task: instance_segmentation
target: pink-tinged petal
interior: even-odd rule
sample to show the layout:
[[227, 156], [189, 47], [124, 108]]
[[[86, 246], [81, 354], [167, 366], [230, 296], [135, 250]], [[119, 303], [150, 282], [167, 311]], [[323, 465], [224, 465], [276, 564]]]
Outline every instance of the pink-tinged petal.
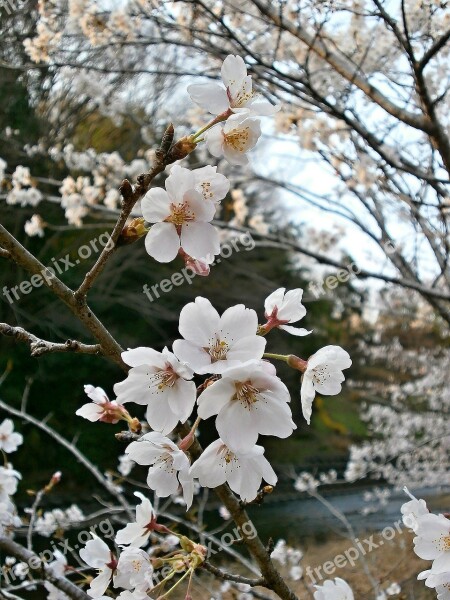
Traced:
[[148, 347], [137, 347], [139, 348], [130, 349], [126, 351], [122, 352], [121, 356], [124, 362], [131, 367], [136, 367], [142, 365], [152, 365], [160, 368], [164, 367], [165, 362], [160, 352]]
[[89, 384], [84, 386], [84, 390], [88, 397], [92, 400], [97, 403], [102, 403], [108, 401], [108, 397], [105, 391], [100, 387], [95, 387]]
[[131, 402], [141, 405], [147, 405], [151, 400], [152, 396], [155, 392], [154, 387], [156, 386], [151, 386], [151, 378], [159, 369], [144, 365], [131, 368], [126, 379], [114, 385], [114, 392], [117, 398], [117, 402], [120, 404]]
[[156, 223], [164, 221], [170, 214], [170, 207], [171, 201], [166, 191], [161, 188], [152, 188], [147, 193], [141, 202], [141, 208], [144, 218], [151, 223]]
[[198, 414], [201, 418], [206, 419], [214, 415], [219, 413], [222, 408], [231, 400], [236, 391], [235, 385], [232, 381], [224, 379], [220, 379], [207, 387], [200, 395], [197, 401], [198, 403]]
[[221, 157], [223, 153], [224, 141], [224, 137], [223, 130], [222, 126], [216, 125], [206, 132], [205, 136], [205, 142], [209, 152], [216, 157]]
[[308, 330], [303, 328], [299, 328], [292, 326], [286, 325], [282, 325], [278, 327], [294, 336], [304, 336], [308, 335], [312, 333], [312, 330]]
[[315, 392], [314, 388], [311, 375], [306, 372], [302, 379], [301, 390], [301, 402], [303, 415], [309, 426], [312, 412], [312, 404], [315, 396]]
[[252, 115], [259, 116], [271, 116], [277, 113], [281, 108], [281, 104], [274, 105], [269, 102], [262, 97], [257, 96], [251, 101], [246, 105], [250, 111]]
[[137, 523], [129, 523], [122, 529], [117, 531], [115, 539], [116, 544], [121, 545], [127, 545], [129, 544], [133, 546], [140, 545], [146, 542], [151, 532], [148, 532], [145, 536], [145, 531], [142, 526]]
[[194, 190], [195, 186], [195, 177], [192, 171], [178, 165], [174, 165], [171, 170], [169, 177], [166, 179], [165, 184], [166, 189], [171, 201], [176, 204], [182, 202], [186, 193], [190, 190]]
[[89, 403], [84, 405], [77, 410], [75, 414], [84, 418], [92, 422], [98, 421], [103, 413], [103, 411], [100, 405], [95, 403]]
[[[202, 347], [208, 347], [211, 339], [219, 329], [220, 318], [218, 313], [214, 308], [209, 300], [199, 296], [192, 302], [183, 307], [180, 314], [179, 327], [180, 334], [186, 339]], [[181, 358], [182, 362], [188, 362]]]
[[125, 450], [125, 454], [128, 454], [129, 458], [134, 461], [138, 464], [143, 465], [149, 465], [153, 463], [161, 454], [161, 449], [153, 445], [153, 444], [142, 441], [137, 441], [131, 443]]
[[220, 250], [220, 243], [218, 231], [214, 226], [209, 223], [201, 223], [191, 222], [183, 225], [181, 231], [181, 245], [187, 254], [197, 260], [206, 260], [210, 257], [219, 254]]
[[231, 95], [234, 96], [237, 90], [241, 88], [244, 80], [247, 76], [247, 69], [244, 61], [241, 56], [233, 55], [228, 55], [223, 62], [221, 69], [221, 73], [222, 79], [226, 87], [229, 88]]
[[203, 348], [189, 341], [183, 340], [174, 340], [173, 347], [174, 352], [181, 361], [187, 364], [194, 372], [199, 373], [211, 363], [211, 357]]
[[195, 84], [188, 86], [187, 90], [193, 101], [200, 106], [212, 114], [217, 115], [226, 111], [229, 106], [229, 100], [225, 89], [217, 83], [207, 83], [205, 84]]
[[180, 247], [180, 239], [174, 225], [170, 223], [155, 223], [145, 238], [145, 245], [147, 253], [159, 262], [165, 263], [170, 262], [176, 258]]
[[264, 395], [260, 394], [256, 403], [254, 413], [254, 419], [256, 427], [261, 435], [272, 435], [283, 439], [289, 437], [296, 428], [292, 420], [292, 416], [288, 404], [270, 401], [263, 402]]
[[240, 402], [230, 402], [219, 413], [216, 419], [216, 428], [221, 438], [230, 449], [234, 452], [245, 452], [251, 450], [255, 445], [258, 438], [258, 431], [254, 419], [253, 411], [248, 410], [243, 407]]
[[285, 288], [279, 288], [270, 294], [265, 300], [264, 304], [265, 314], [270, 317], [275, 307], [280, 308], [283, 302], [285, 292]]

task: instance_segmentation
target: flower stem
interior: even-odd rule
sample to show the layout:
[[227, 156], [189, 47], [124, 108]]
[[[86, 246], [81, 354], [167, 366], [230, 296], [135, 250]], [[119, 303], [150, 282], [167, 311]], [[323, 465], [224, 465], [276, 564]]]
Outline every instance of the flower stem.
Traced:
[[192, 141], [199, 142], [204, 140], [197, 140], [202, 134], [215, 125], [226, 120], [232, 113], [231, 109], [229, 109], [217, 116], [213, 119], [191, 136]]
[[267, 358], [275, 360], [279, 360], [287, 363], [288, 361], [289, 355], [285, 355], [269, 353], [264, 353], [263, 356], [263, 358]]

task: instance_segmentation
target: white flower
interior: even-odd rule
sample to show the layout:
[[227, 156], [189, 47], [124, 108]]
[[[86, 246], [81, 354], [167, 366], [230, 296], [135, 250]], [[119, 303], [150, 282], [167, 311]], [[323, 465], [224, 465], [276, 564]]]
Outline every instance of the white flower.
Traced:
[[17, 490], [18, 479], [21, 478], [20, 474], [9, 466], [5, 467], [0, 465], [0, 502], [8, 504], [10, 503], [9, 496], [14, 495]]
[[417, 520], [417, 527], [415, 532], [417, 535], [414, 539], [414, 551], [420, 558], [433, 561], [431, 572], [436, 575], [450, 570], [450, 520], [442, 515], [436, 515], [429, 513], [420, 516]]
[[247, 75], [247, 69], [244, 61], [240, 56], [228, 55], [222, 64], [221, 73], [224, 87], [216, 83], [196, 84], [188, 86], [187, 90], [193, 101], [212, 114], [217, 115], [225, 112], [230, 109], [234, 112], [243, 112], [262, 116], [271, 115], [278, 111], [280, 107], [272, 105], [260, 95], [252, 91], [252, 81], [251, 76]]
[[314, 594], [314, 600], [354, 600], [353, 592], [347, 583], [343, 580], [339, 578], [335, 578], [334, 583], [331, 579], [324, 582], [323, 586], [315, 586], [317, 591]]
[[120, 456], [119, 457], [119, 464], [118, 469], [119, 473], [125, 477], [129, 475], [135, 463], [126, 455], [125, 454]]
[[14, 505], [10, 502], [0, 502], [0, 537], [7, 536], [11, 536], [14, 528], [20, 527], [22, 523], [20, 518], [15, 514], [15, 509]]
[[24, 228], [26, 234], [31, 237], [35, 236], [42, 237], [44, 236], [44, 230], [45, 224], [42, 218], [38, 215], [34, 214], [30, 220], [26, 221]]
[[300, 492], [314, 491], [319, 485], [319, 481], [311, 474], [307, 472], [302, 472], [297, 478], [294, 483], [294, 489]]
[[277, 481], [277, 477], [270, 464], [264, 456], [264, 448], [260, 446], [255, 446], [247, 453], [233, 453], [222, 440], [218, 439], [207, 447], [191, 468], [190, 473], [193, 477], [198, 478], [200, 483], [204, 487], [214, 488], [226, 482], [229, 484], [230, 488], [240, 496], [243, 501], [252, 501], [257, 495], [262, 479], [274, 486]]
[[223, 505], [219, 507], [219, 514], [222, 519], [227, 520], [231, 519], [231, 514], [228, 509], [224, 506]]
[[118, 531], [116, 535], [115, 542], [120, 545], [128, 545], [140, 547], [146, 544], [152, 531], [156, 522], [156, 514], [150, 501], [139, 492], [135, 492], [135, 495], [141, 499], [141, 504], [136, 506], [136, 522], [127, 524], [126, 527]]
[[228, 308], [221, 317], [208, 300], [202, 297], [197, 297], [195, 301], [184, 306], [180, 314], [179, 331], [185, 340], [176, 340], [173, 345], [173, 349], [178, 358], [199, 374], [214, 373], [221, 373], [227, 368], [252, 359], [260, 359], [264, 352], [266, 341], [263, 337], [256, 335], [258, 320], [255, 310], [245, 308], [242, 304]]
[[85, 392], [93, 402], [85, 404], [77, 410], [75, 414], [84, 418], [92, 422], [98, 421], [115, 424], [128, 412], [125, 409], [115, 401], [109, 401], [105, 391], [101, 388], [90, 385], [85, 385], [84, 388]]
[[98, 598], [102, 596], [107, 588], [117, 566], [117, 562], [114, 555], [110, 550], [106, 543], [93, 533], [91, 533], [93, 539], [88, 541], [85, 546], [79, 553], [82, 560], [91, 567], [98, 571], [98, 575], [91, 581], [88, 595], [94, 598]]
[[286, 387], [279, 378], [275, 376], [264, 367], [264, 363], [255, 361], [249, 361], [242, 365], [229, 368], [223, 372], [221, 379], [208, 386], [198, 398], [198, 414], [203, 420], [217, 414], [216, 423], [217, 431], [224, 442], [235, 452], [248, 452], [255, 446], [259, 434], [286, 438], [296, 429], [289, 406], [290, 396]]
[[272, 560], [278, 561], [281, 565], [285, 566], [287, 559], [287, 552], [288, 550], [286, 542], [284, 539], [279, 539], [276, 544], [270, 556]]
[[140, 347], [122, 352], [122, 358], [131, 368], [126, 379], [119, 383], [115, 384], [114, 389], [119, 404], [131, 402], [147, 406], [146, 419], [152, 429], [167, 434], [175, 428], [178, 422], [184, 423], [192, 413], [196, 399], [196, 386], [192, 379], [194, 371], [183, 365], [166, 347], [161, 353], [151, 348]]
[[433, 574], [430, 569], [419, 573], [417, 580], [425, 580], [425, 584], [427, 587], [434, 588], [437, 593], [437, 600], [450, 600], [450, 572], [446, 572], [438, 574]]
[[245, 154], [255, 146], [261, 134], [261, 127], [259, 119], [250, 118], [245, 114], [231, 116], [224, 125], [217, 125], [205, 133], [205, 141], [208, 149], [211, 154], [216, 157], [223, 156], [231, 165], [244, 165], [248, 163], [248, 158]]
[[417, 499], [410, 493], [406, 487], [403, 487], [404, 491], [412, 498], [412, 500], [403, 504], [401, 508], [402, 518], [403, 522], [405, 526], [411, 529], [415, 532], [417, 532], [418, 522], [418, 518], [424, 515], [429, 513], [427, 508], [426, 503], [423, 499]]
[[2, 450], [6, 453], [10, 453], [16, 451], [19, 445], [23, 444], [23, 436], [20, 434], [13, 431], [14, 427], [13, 421], [9, 419], [5, 419], [0, 425], [0, 450]]
[[266, 332], [273, 328], [277, 327], [295, 336], [304, 336], [312, 332], [302, 328], [293, 327], [288, 324], [294, 323], [302, 319], [306, 314], [306, 309], [301, 302], [303, 293], [303, 289], [296, 289], [286, 292], [285, 288], [279, 288], [267, 297], [264, 304], [265, 310], [265, 317], [268, 321], [264, 328]]
[[125, 451], [131, 459], [141, 465], [150, 465], [147, 480], [147, 485], [156, 492], [159, 497], [166, 497], [176, 492], [181, 483], [184, 497], [188, 509], [192, 503], [193, 491], [192, 478], [188, 476], [189, 466], [189, 461], [185, 453], [181, 450], [169, 439], [158, 432], [151, 432], [144, 435], [137, 441], [131, 443]]
[[386, 594], [389, 596], [397, 595], [400, 594], [401, 590], [401, 588], [399, 584], [395, 582], [391, 584], [390, 584], [386, 590]]
[[147, 222], [154, 223], [145, 240], [146, 249], [149, 255], [159, 262], [169, 262], [175, 259], [181, 248], [190, 256], [196, 259], [202, 259], [209, 255], [217, 255], [220, 250], [219, 236], [217, 230], [210, 222], [213, 218], [217, 207], [212, 200], [206, 200], [200, 192], [196, 191], [196, 178], [193, 172], [182, 168], [177, 169], [173, 168], [171, 174], [165, 181], [166, 190], [159, 188], [151, 188], [141, 202], [142, 213]]
[[[192, 172], [195, 178], [195, 190], [202, 194], [205, 200], [212, 201], [217, 206], [220, 202], [227, 194], [230, 188], [230, 182], [225, 176], [217, 172], [217, 167], [208, 165], [207, 166], [193, 170]], [[174, 169], [180, 169], [182, 168], [176, 165], [172, 169], [171, 174]]]
[[347, 352], [338, 346], [329, 345], [321, 349], [308, 359], [306, 369], [302, 379], [301, 394], [302, 410], [305, 419], [309, 425], [312, 411], [312, 404], [316, 392], [325, 395], [334, 395], [339, 393], [342, 387], [341, 384], [345, 379], [342, 370], [350, 367], [352, 362]]
[[120, 555], [117, 565], [117, 570], [114, 579], [114, 587], [121, 587], [130, 590], [137, 588], [141, 592], [153, 587], [152, 574], [153, 576], [153, 569], [148, 554], [141, 548], [130, 547], [123, 550]]

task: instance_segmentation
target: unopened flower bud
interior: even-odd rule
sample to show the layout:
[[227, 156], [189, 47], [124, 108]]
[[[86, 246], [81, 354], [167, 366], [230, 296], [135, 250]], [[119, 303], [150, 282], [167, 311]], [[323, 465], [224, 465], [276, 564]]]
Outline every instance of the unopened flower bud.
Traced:
[[130, 244], [136, 241], [148, 233], [148, 230], [145, 226], [145, 220], [142, 216], [131, 220], [123, 229], [118, 239], [117, 246], [121, 246]]
[[176, 142], [169, 151], [166, 158], [166, 164], [170, 164], [176, 161], [184, 158], [192, 152], [196, 148], [197, 144], [193, 141], [192, 136], [185, 136]]

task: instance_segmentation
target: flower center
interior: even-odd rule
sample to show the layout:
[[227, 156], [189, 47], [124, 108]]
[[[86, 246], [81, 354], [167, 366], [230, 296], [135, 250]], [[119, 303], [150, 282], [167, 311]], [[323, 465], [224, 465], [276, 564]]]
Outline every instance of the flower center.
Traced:
[[136, 572], [140, 572], [142, 564], [141, 560], [133, 559], [131, 562], [133, 570]]
[[232, 100], [230, 105], [234, 108], [238, 108], [244, 106], [248, 101], [254, 97], [254, 93], [250, 91], [251, 92], [246, 92], [243, 87]]
[[314, 380], [317, 384], [322, 385], [325, 381], [326, 380], [331, 378], [330, 373], [327, 367], [328, 366], [320, 366], [313, 369], [314, 374], [313, 377]]
[[211, 183], [209, 182], [202, 182], [200, 186], [202, 189], [202, 194], [205, 200], [213, 198], [213, 194], [211, 190]]
[[248, 407], [254, 404], [258, 399], [259, 390], [252, 385], [250, 381], [244, 382], [236, 382], [235, 385], [236, 392], [235, 399], [239, 401]]
[[179, 377], [170, 366], [166, 366], [166, 369], [160, 371], [154, 374], [151, 378], [152, 384], [157, 386], [159, 390], [163, 390], [167, 387], [171, 387], [175, 384]]
[[216, 362], [220, 360], [224, 360], [226, 357], [229, 348], [228, 344], [224, 341], [217, 338], [214, 343], [210, 345], [210, 347], [206, 349], [211, 357], [212, 362]]
[[240, 152], [244, 152], [247, 147], [249, 139], [249, 134], [250, 130], [249, 126], [238, 129], [233, 129], [228, 134], [224, 134], [225, 142], [237, 151]]
[[442, 535], [440, 541], [442, 549], [445, 552], [449, 552], [450, 550], [450, 534], [446, 536]]
[[171, 214], [165, 221], [170, 222], [176, 226], [180, 226], [187, 222], [195, 220], [195, 215], [186, 201], [179, 204], [171, 204], [170, 208]]

